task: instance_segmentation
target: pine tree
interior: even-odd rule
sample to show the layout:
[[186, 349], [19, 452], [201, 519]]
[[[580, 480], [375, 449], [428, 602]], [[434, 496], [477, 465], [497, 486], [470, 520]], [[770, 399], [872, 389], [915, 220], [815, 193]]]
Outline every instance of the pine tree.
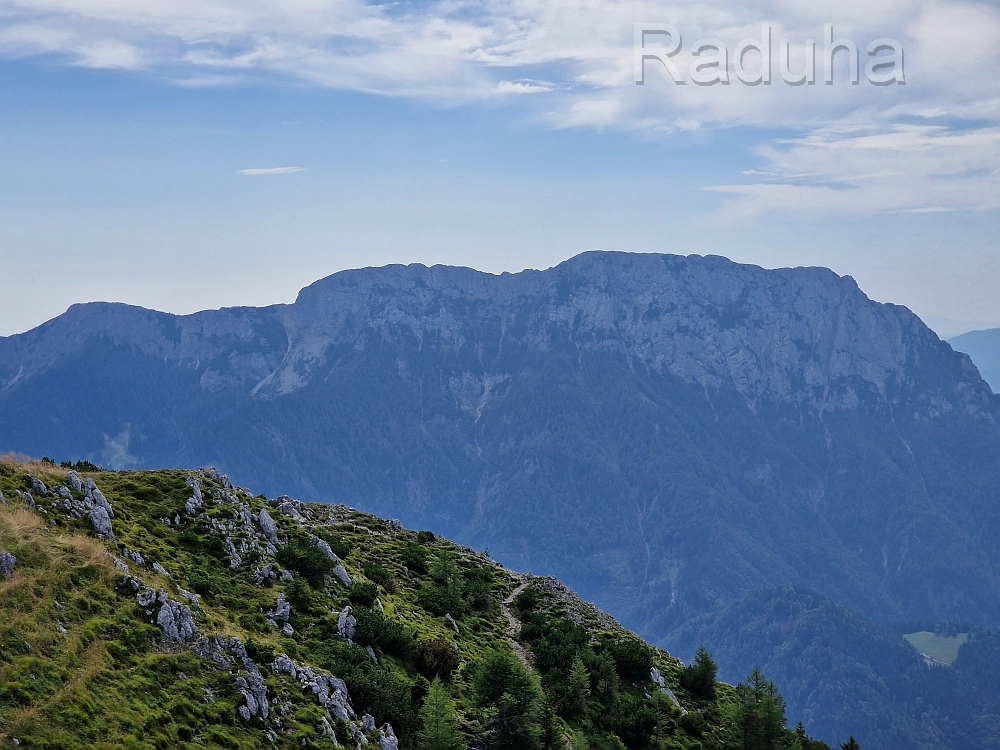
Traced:
[[841, 750], [861, 750], [861, 746], [857, 742], [853, 736], [850, 736], [848, 742], [841, 745]]
[[460, 750], [463, 746], [458, 727], [458, 715], [453, 701], [439, 678], [435, 678], [431, 683], [420, 713], [423, 727], [418, 733], [418, 750]]

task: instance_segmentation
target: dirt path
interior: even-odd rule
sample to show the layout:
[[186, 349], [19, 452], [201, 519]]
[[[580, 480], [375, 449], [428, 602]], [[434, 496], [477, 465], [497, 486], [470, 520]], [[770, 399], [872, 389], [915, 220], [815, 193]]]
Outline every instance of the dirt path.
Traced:
[[516, 640], [522, 627], [514, 615], [511, 608], [514, 600], [530, 583], [530, 576], [521, 576], [521, 582], [502, 603], [503, 612], [508, 624], [504, 632], [513, 650], [524, 665], [530, 668], [532, 663], [531, 654]]

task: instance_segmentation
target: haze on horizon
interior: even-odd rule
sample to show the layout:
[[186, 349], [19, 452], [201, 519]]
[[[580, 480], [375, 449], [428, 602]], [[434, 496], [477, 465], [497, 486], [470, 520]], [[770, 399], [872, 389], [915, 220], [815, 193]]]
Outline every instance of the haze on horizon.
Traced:
[[[213, 4], [100, 2], [94, 0], [0, 0], [0, 259], [0, 336], [28, 330], [80, 301], [121, 301], [178, 313], [225, 306], [290, 302], [301, 287], [341, 269], [392, 263], [455, 264], [496, 272], [549, 267], [588, 249], [713, 254], [768, 267], [820, 265], [854, 277], [871, 298], [908, 305], [946, 336], [947, 317], [975, 329], [999, 321], [1000, 99], [1000, 13], [995, 3], [926, 0], [823, 2], [800, 8], [758, 0], [735, 7], [719, 2], [680, 2], [667, 11], [655, 3], [543, 6], [486, 0], [473, 6], [423, 2], [388, 6], [345, 0], [274, 7], [221, 0]], [[732, 48], [743, 37], [759, 38], [762, 21], [793, 43], [793, 68], [805, 38], [821, 40], [825, 21], [861, 47], [879, 37], [896, 37], [906, 50], [906, 86], [850, 86], [842, 58], [832, 86], [674, 86], [653, 66], [641, 88], [633, 81], [633, 22], [653, 20], [677, 24], [687, 45], [701, 37], [720, 37]]]

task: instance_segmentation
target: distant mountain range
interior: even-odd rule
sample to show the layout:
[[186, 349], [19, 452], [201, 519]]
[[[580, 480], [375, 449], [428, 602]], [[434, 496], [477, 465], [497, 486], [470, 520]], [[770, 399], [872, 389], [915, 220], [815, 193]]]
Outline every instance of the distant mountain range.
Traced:
[[972, 331], [948, 340], [955, 350], [968, 353], [978, 367], [982, 376], [991, 386], [994, 392], [1000, 392], [1000, 327], [984, 330]]
[[966, 622], [980, 627], [1000, 625], [1000, 514], [1000, 404], [967, 355], [955, 352], [906, 308], [871, 301], [850, 278], [819, 268], [766, 270], [716, 257], [588, 253], [548, 270], [496, 276], [452, 267], [394, 266], [339, 273], [303, 289], [294, 305], [220, 310], [180, 317], [117, 304], [80, 305], [29, 333], [0, 339], [0, 449], [134, 468], [210, 464], [269, 493], [291, 488], [305, 499], [341, 502], [446, 533], [519, 569], [557, 575], [646, 637], [667, 646], [696, 618], [717, 615], [759, 589], [799, 585], [880, 622]]

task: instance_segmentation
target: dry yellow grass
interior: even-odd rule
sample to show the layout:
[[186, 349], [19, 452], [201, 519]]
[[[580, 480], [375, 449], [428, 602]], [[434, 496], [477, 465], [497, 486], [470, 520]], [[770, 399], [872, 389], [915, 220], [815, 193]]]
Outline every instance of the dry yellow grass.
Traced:
[[[30, 578], [43, 577], [62, 571], [90, 567], [98, 568], [103, 578], [115, 575], [115, 569], [105, 545], [97, 539], [76, 533], [60, 533], [47, 526], [42, 518], [27, 509], [21, 508], [0, 507], [0, 545], [7, 541], [7, 546], [16, 547], [28, 544], [37, 544], [44, 552], [47, 559], [46, 570], [31, 573]], [[0, 583], [0, 596], [27, 577], [19, 571], [13, 579]]]
[[38, 532], [45, 528], [44, 521], [36, 514], [25, 508], [0, 508], [0, 534], [10, 533], [16, 536], [24, 536], [31, 532]]
[[68, 475], [69, 469], [28, 457], [21, 454], [9, 453], [0, 457], [0, 462], [17, 468], [27, 472], [32, 475], [43, 474], [47, 474], [65, 478]]

